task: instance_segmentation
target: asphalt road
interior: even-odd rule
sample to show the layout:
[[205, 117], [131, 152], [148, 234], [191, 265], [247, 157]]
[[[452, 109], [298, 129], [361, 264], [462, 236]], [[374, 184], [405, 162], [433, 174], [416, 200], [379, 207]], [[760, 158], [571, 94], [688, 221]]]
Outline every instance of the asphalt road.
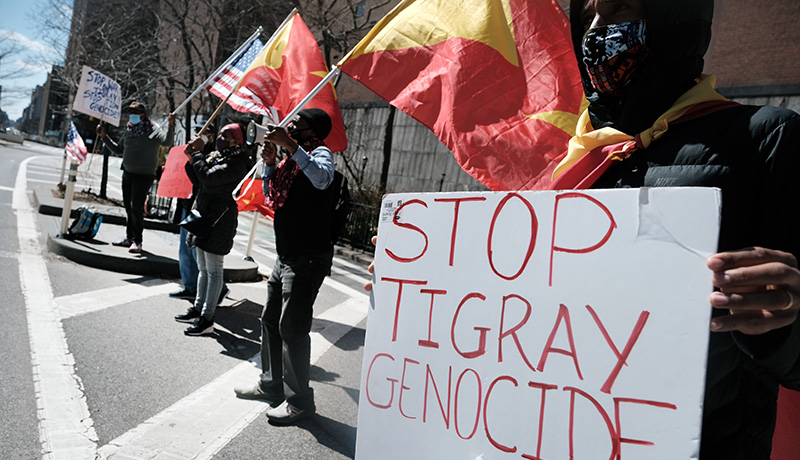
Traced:
[[[186, 337], [182, 332], [184, 326], [171, 318], [189, 307], [189, 302], [168, 298], [167, 293], [177, 288], [176, 280], [128, 275], [85, 267], [47, 252], [45, 231], [57, 218], [36, 214], [31, 207], [31, 190], [44, 184], [56, 185], [60, 179], [61, 151], [33, 144], [21, 146], [0, 143], [0, 282], [3, 332], [0, 336], [0, 459], [170, 458], [223, 459], [354, 459], [362, 352], [368, 298], [360, 288], [369, 276], [365, 267], [337, 258], [333, 275], [326, 280], [316, 303], [312, 342], [312, 385], [315, 390], [318, 415], [295, 426], [279, 427], [269, 424], [263, 413], [267, 406], [259, 402], [241, 402], [232, 397], [232, 385], [256, 378], [258, 370], [250, 360], [259, 350], [259, 314], [266, 297], [266, 282], [229, 284], [231, 292], [218, 311], [215, 337]], [[275, 258], [270, 227], [262, 226], [252, 255], [267, 274]], [[79, 172], [77, 189], [100, 186], [98, 177]], [[249, 225], [241, 223], [234, 250], [244, 253]], [[109, 196], [118, 195], [119, 171], [112, 167]]]

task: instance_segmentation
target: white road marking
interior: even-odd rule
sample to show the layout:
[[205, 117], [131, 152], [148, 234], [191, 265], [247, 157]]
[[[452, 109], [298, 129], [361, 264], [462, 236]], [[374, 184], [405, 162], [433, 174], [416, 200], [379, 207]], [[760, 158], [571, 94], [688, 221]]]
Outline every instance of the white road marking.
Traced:
[[177, 284], [158, 279], [145, 281], [141, 283], [103, 289], [59, 297], [54, 300], [61, 314], [61, 320], [84, 314], [98, 311], [149, 297], [165, 294], [180, 288]]
[[20, 252], [19, 263], [21, 289], [25, 299], [34, 383], [38, 413], [40, 438], [44, 460], [71, 459], [90, 459], [95, 457], [98, 440], [88, 408], [79, 377], [75, 373], [74, 362], [68, 348], [38, 238], [39, 233], [36, 223], [35, 213], [28, 203], [26, 196], [26, 164], [37, 157], [31, 157], [22, 162], [18, 171], [13, 200], [13, 208], [16, 213]]
[[[257, 417], [267, 410], [268, 406], [262, 402], [236, 398], [232, 390], [237, 385], [248, 382], [257, 382], [259, 369], [252, 363], [260, 358], [257, 354], [248, 362], [240, 364], [197, 391], [99, 449], [100, 459], [120, 459], [183, 458], [197, 460], [210, 459], [223, 448]], [[340, 339], [354, 327], [366, 318], [369, 300], [366, 294], [358, 292], [358, 297], [349, 299], [327, 310], [316, 319], [329, 321], [324, 329], [311, 333], [311, 363], [313, 364]], [[202, 439], [209, 444], [198, 442], [197, 426], [203, 426]]]
[[[235, 385], [257, 379], [260, 371], [252, 362], [242, 363], [194, 393], [98, 450], [97, 439], [80, 385], [80, 380], [74, 373], [74, 364], [69, 353], [61, 324], [61, 319], [92, 312], [151, 295], [159, 295], [176, 286], [170, 283], [154, 280], [138, 285], [125, 286], [66, 296], [54, 299], [36, 235], [35, 215], [24, 195], [26, 187], [25, 178], [18, 176], [13, 200], [15, 209], [27, 211], [27, 220], [20, 217], [24, 212], [18, 211], [20, 246], [27, 248], [20, 257], [21, 278], [25, 280], [35, 278], [32, 285], [22, 285], [28, 307], [34, 375], [37, 380], [37, 401], [40, 413], [40, 429], [46, 460], [62, 458], [77, 459], [101, 458], [118, 459], [181, 458], [210, 459], [268, 408], [264, 403], [237, 399], [231, 390]], [[316, 318], [318, 324], [324, 324], [324, 329], [311, 333], [312, 365], [340, 339], [367, 316], [369, 297], [364, 293], [327, 277], [324, 284], [349, 296], [348, 300], [325, 311]], [[57, 358], [57, 369], [37, 360], [37, 351], [45, 349], [33, 344], [41, 342], [32, 330], [45, 321], [53, 329], [48, 336], [60, 349], [48, 352]], [[197, 423], [213, 429], [202, 433], [205, 444], [197, 442]], [[66, 414], [57, 427], [53, 426], [56, 419], [47, 415], [54, 411]], [[334, 271], [362, 282], [360, 277], [334, 266]], [[274, 262], [275, 254], [258, 247], [258, 253]], [[23, 234], [31, 236], [32, 240], [23, 245]], [[47, 306], [33, 311], [32, 305]], [[23, 266], [30, 266], [24, 274]], [[257, 354], [251, 361], [258, 360]]]

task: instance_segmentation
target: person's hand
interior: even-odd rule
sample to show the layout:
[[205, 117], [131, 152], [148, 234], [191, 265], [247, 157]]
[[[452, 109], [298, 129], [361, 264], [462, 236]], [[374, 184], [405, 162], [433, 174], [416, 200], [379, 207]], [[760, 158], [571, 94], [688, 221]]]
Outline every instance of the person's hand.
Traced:
[[192, 154], [199, 151], [202, 151], [205, 145], [204, 139], [200, 136], [194, 136], [185, 147], [184, 152], [187, 156], [191, 158]]
[[291, 138], [286, 129], [271, 125], [268, 125], [269, 128], [264, 135], [264, 145], [269, 142], [284, 148], [289, 152], [289, 155], [293, 154], [298, 148], [298, 144]]
[[170, 113], [168, 116], [167, 121], [168, 119], [168, 124], [171, 128], [172, 127], [175, 125], [176, 116], [174, 113]]
[[267, 166], [273, 167], [277, 160], [277, 149], [276, 145], [269, 142], [265, 142], [262, 147], [261, 153], [260, 154], [262, 159]]
[[713, 284], [720, 290], [711, 294], [710, 299], [712, 307], [729, 310], [730, 315], [712, 318], [711, 330], [715, 332], [738, 331], [750, 335], [758, 335], [792, 324], [797, 318], [800, 307], [800, 272], [797, 267], [797, 261], [793, 255], [785, 252], [755, 247], [716, 254], [707, 259], [707, 265], [713, 272]]
[[[371, 291], [373, 286], [372, 281], [367, 281], [369, 282], [365, 283], [364, 288], [367, 292]], [[374, 273], [374, 261], [369, 265], [368, 270], [370, 274]], [[374, 245], [378, 244], [377, 243], [377, 236], [373, 236], [371, 239], [371, 243]]]
[[101, 122], [97, 125], [96, 129], [96, 133], [98, 137], [103, 138], [107, 135], [104, 124], [105, 123]]

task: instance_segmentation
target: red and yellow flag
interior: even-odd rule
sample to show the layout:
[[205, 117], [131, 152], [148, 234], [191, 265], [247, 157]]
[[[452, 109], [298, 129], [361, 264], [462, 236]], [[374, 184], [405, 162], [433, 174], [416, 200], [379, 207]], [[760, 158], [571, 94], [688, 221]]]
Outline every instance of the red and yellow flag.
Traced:
[[341, 70], [431, 129], [452, 152], [463, 169], [492, 190], [531, 190], [547, 188], [554, 168], [565, 154], [568, 142], [575, 131], [583, 94], [566, 16], [554, 0], [404, 0], [376, 25], [340, 64]]
[[242, 184], [242, 190], [246, 190], [237, 201], [238, 212], [254, 211], [258, 211], [270, 220], [274, 220], [274, 211], [266, 205], [262, 187], [264, 182], [260, 179], [249, 179]]
[[[282, 118], [294, 109], [328, 73], [322, 54], [315, 39], [298, 13], [275, 34], [273, 41], [265, 46], [246, 71], [239, 83], [239, 87], [246, 88], [266, 104], [273, 106]], [[333, 85], [329, 84], [318, 93], [305, 107], [310, 108], [319, 108], [328, 113], [332, 121], [332, 131], [325, 140], [326, 145], [334, 152], [341, 152], [347, 148], [347, 140], [338, 102]]]

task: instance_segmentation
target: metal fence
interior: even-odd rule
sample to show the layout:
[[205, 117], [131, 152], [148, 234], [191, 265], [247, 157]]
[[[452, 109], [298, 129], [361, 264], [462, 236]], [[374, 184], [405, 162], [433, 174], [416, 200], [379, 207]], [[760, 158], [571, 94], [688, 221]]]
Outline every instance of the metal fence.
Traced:
[[146, 213], [145, 215], [147, 218], [167, 221], [174, 221], [175, 217], [175, 203], [173, 198], [166, 198], [157, 196], [158, 182], [155, 180], [149, 191], [145, 206]]
[[[365, 250], [372, 250], [371, 237], [377, 234], [379, 215], [379, 208], [358, 203], [352, 203], [352, 208], [349, 214], [342, 234], [339, 239], [339, 243], [345, 243], [355, 248]], [[157, 197], [158, 181], [155, 181], [150, 190], [146, 203], [146, 218], [176, 222], [180, 219], [180, 215], [176, 213], [177, 200], [170, 198]]]
[[371, 237], [377, 234], [379, 215], [379, 208], [357, 203], [353, 203], [353, 207], [348, 215], [347, 221], [343, 233], [340, 238], [340, 243], [344, 242], [355, 248], [366, 250], [372, 250]]

